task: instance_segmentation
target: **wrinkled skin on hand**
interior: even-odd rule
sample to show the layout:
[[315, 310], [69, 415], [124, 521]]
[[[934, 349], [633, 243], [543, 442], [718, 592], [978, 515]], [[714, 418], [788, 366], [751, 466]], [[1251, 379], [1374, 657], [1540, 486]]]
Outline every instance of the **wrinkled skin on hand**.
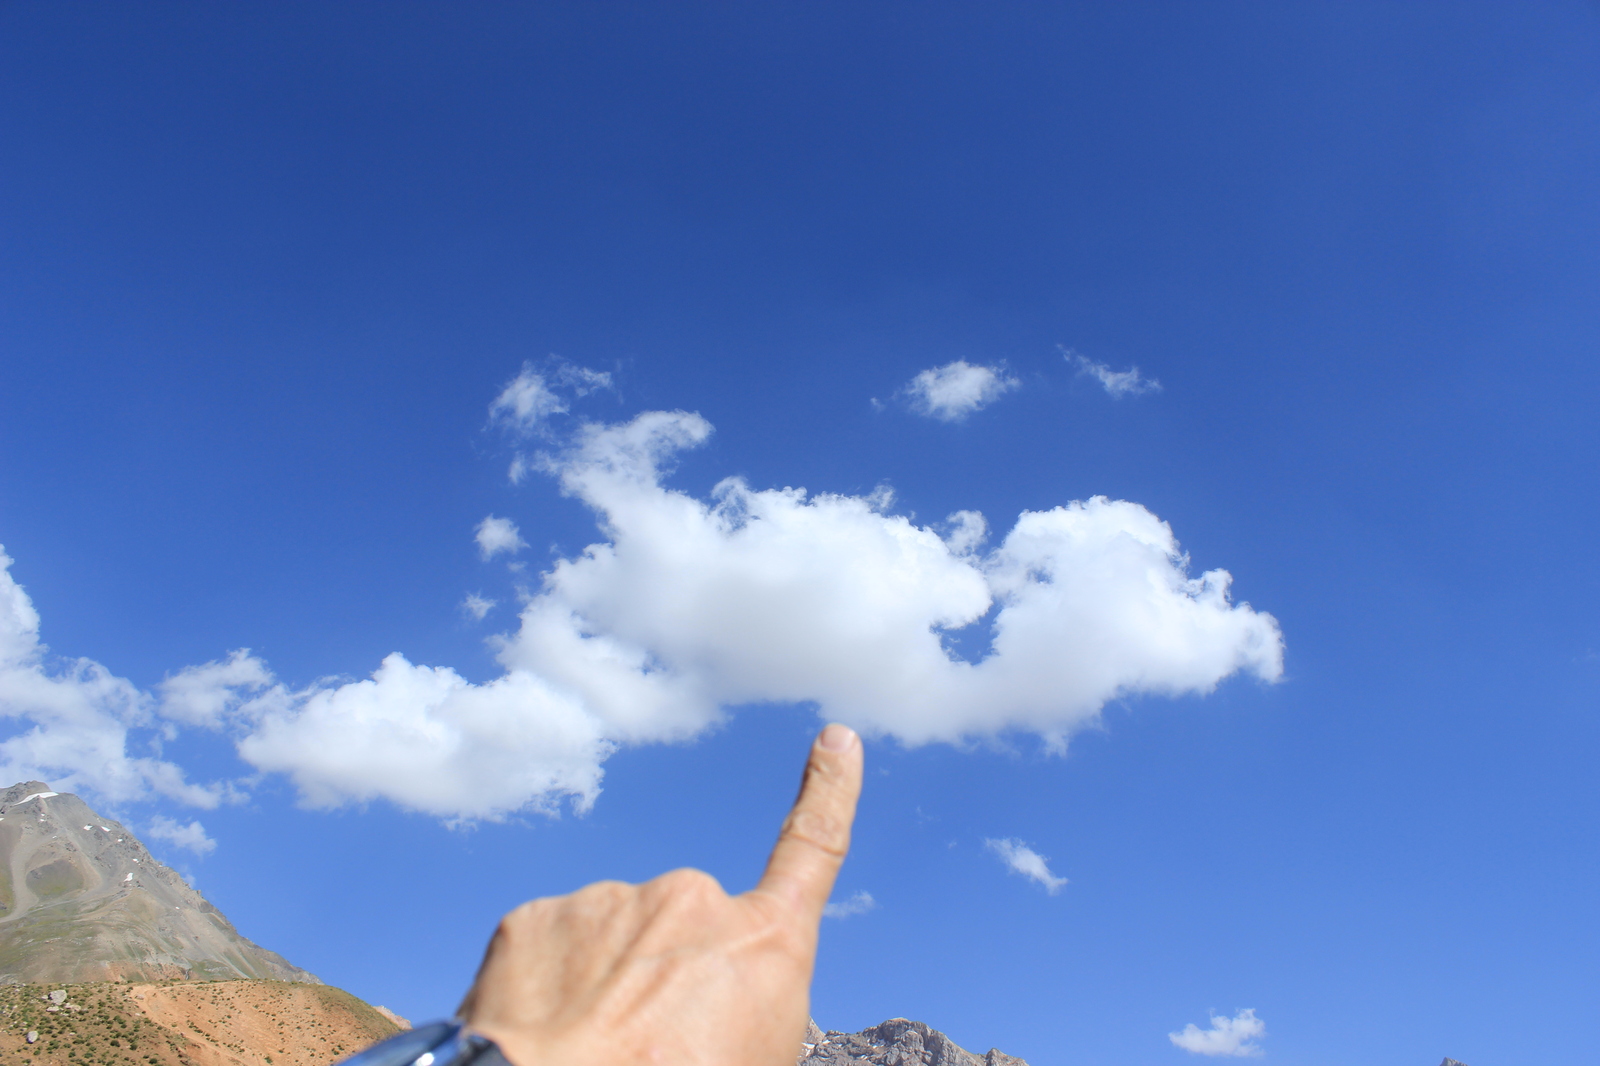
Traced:
[[813, 744], [801, 787], [759, 885], [742, 895], [729, 896], [711, 876], [695, 870], [675, 870], [641, 885], [600, 881], [567, 896], [525, 902], [501, 921], [459, 1014], [468, 1026], [492, 1038], [515, 1066], [793, 1066], [809, 1015], [809, 992], [821, 915], [846, 852], [861, 782], [863, 745], [849, 728], [830, 724]]

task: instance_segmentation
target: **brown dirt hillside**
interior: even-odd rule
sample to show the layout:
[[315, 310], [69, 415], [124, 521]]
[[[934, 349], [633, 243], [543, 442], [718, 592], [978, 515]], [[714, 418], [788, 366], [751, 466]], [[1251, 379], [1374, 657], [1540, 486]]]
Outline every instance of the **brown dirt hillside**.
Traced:
[[[347, 993], [329, 986], [287, 982], [238, 980], [208, 982], [108, 983], [0, 986], [0, 1066], [324, 1066], [402, 1028], [386, 1014]], [[51, 1002], [51, 991], [67, 993], [59, 1006]], [[35, 1044], [25, 1042], [29, 1031], [39, 1034]]]

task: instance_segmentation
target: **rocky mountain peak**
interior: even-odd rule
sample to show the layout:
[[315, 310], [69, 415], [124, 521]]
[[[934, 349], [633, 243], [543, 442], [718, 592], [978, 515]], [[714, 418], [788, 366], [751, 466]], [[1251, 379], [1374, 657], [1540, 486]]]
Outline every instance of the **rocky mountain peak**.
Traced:
[[36, 781], [29, 781], [13, 785], [0, 794], [0, 807], [4, 807], [19, 803], [24, 799], [37, 795], [45, 795], [52, 796], [56, 795], [47, 783]]
[[132, 832], [119, 822], [102, 817], [76, 795], [53, 791], [46, 782], [21, 782], [0, 792], [0, 982], [76, 982], [133, 980], [254, 978], [317, 983], [317, 978], [238, 934], [230, 922], [173, 870], [156, 860]]
[[1025, 1061], [993, 1049], [981, 1056], [961, 1048], [942, 1033], [921, 1022], [900, 1018], [893, 1018], [858, 1033], [824, 1032], [811, 1022], [796, 1066], [973, 1066], [1027, 1066]]

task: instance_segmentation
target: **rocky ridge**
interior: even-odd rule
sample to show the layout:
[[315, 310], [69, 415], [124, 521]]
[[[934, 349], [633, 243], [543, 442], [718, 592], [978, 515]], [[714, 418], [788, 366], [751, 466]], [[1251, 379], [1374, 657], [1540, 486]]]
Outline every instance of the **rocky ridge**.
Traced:
[[223, 915], [171, 869], [155, 859], [131, 831], [114, 820], [103, 818], [76, 795], [55, 792], [44, 783], [30, 780], [0, 792], [0, 983], [251, 979], [319, 983], [318, 978], [240, 935]]
[[796, 1066], [964, 1066], [1027, 1066], [1025, 1061], [993, 1049], [981, 1056], [961, 1048], [942, 1033], [923, 1023], [902, 1018], [894, 1018], [857, 1033], [820, 1030], [814, 1021], [810, 1024]]

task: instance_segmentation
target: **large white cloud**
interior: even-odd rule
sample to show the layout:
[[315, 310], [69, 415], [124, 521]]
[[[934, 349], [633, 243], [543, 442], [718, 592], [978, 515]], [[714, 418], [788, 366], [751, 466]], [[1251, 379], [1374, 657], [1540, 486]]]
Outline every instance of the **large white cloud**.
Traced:
[[[506, 666], [533, 671], [579, 694], [620, 739], [649, 739], [713, 721], [719, 705], [764, 701], [815, 701], [823, 715], [914, 744], [1022, 729], [1058, 742], [1089, 723], [1107, 701], [1125, 695], [1203, 693], [1237, 670], [1276, 680], [1281, 671], [1282, 641], [1273, 618], [1228, 601], [1229, 574], [1216, 569], [1191, 579], [1170, 528], [1138, 504], [1097, 498], [1023, 516], [994, 552], [981, 553], [981, 515], [962, 513], [946, 538], [887, 511], [885, 499], [751, 488], [739, 479], [724, 480], [705, 501], [661, 485], [660, 469], [676, 450], [704, 441], [711, 427], [695, 414], [649, 412], [622, 426], [589, 426], [554, 467], [564, 489], [594, 508], [608, 539], [556, 564], [499, 653]], [[950, 653], [944, 637], [983, 619], [993, 608], [991, 650], [975, 663]]]
[[[972, 511], [954, 515], [944, 535], [888, 511], [889, 499], [752, 488], [736, 478], [723, 481], [704, 500], [662, 484], [663, 470], [677, 451], [704, 442], [712, 429], [701, 417], [681, 412], [648, 412], [622, 425], [589, 425], [543, 467], [595, 511], [605, 539], [554, 565], [522, 612], [519, 629], [495, 639], [505, 676], [483, 687], [391, 656], [372, 680], [308, 695], [282, 693], [280, 707], [263, 716], [257, 701], [240, 705], [250, 722], [239, 752], [259, 768], [289, 773], [314, 803], [383, 796], [431, 812], [484, 817], [563, 794], [591, 801], [610, 746], [687, 739], [716, 723], [730, 706], [764, 702], [814, 702], [821, 715], [914, 745], [1025, 730], [1059, 746], [1120, 695], [1206, 693], [1235, 671], [1275, 680], [1282, 670], [1282, 641], [1273, 617], [1229, 601], [1225, 570], [1191, 578], [1170, 528], [1139, 505], [1097, 498], [1022, 516], [997, 549], [983, 552], [984, 522]], [[951, 652], [945, 637], [973, 625], [991, 636], [988, 652], [972, 662]]]
[[[704, 500], [662, 484], [675, 453], [705, 441], [712, 427], [694, 413], [654, 411], [619, 425], [586, 425], [541, 466], [595, 512], [604, 539], [555, 564], [525, 605], [516, 631], [493, 638], [504, 675], [483, 685], [393, 654], [366, 680], [290, 691], [248, 654], [179, 672], [162, 685], [162, 713], [171, 722], [232, 729], [242, 758], [260, 770], [286, 773], [313, 806], [382, 799], [446, 818], [495, 818], [525, 807], [549, 809], [564, 796], [585, 808], [598, 794], [604, 760], [617, 745], [689, 740], [720, 720], [730, 706], [764, 702], [814, 702], [821, 716], [912, 745], [1024, 731], [1059, 747], [1119, 696], [1205, 693], [1236, 671], [1274, 681], [1282, 671], [1282, 640], [1273, 617], [1229, 601], [1227, 571], [1213, 570], [1192, 579], [1170, 528], [1138, 504], [1098, 498], [1022, 515], [998, 546], [986, 552], [983, 516], [961, 511], [939, 532], [891, 512], [887, 493], [864, 497], [752, 488], [739, 479], [724, 480]], [[149, 701], [126, 683], [105, 680], [122, 715], [147, 715]], [[971, 660], [952, 651], [952, 637], [971, 630], [988, 649]]]
[[0, 717], [22, 722], [23, 730], [0, 743], [0, 778], [6, 781], [45, 780], [64, 792], [86, 789], [115, 804], [161, 796], [202, 807], [215, 807], [226, 790], [189, 783], [178, 766], [151, 754], [130, 753], [135, 731], [145, 729], [144, 745], [154, 745], [152, 697], [89, 659], [52, 660], [39, 638], [40, 619], [29, 596], [9, 572], [13, 561], [0, 547]]

